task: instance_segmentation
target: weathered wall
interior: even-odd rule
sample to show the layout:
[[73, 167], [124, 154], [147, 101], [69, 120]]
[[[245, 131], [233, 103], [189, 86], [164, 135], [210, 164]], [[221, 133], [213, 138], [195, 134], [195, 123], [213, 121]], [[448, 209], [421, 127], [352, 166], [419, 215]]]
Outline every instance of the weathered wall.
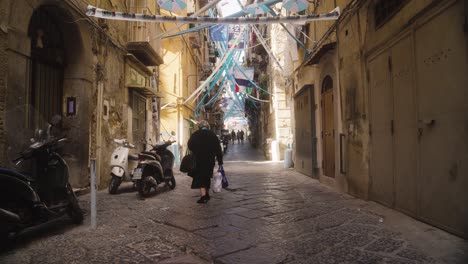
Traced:
[[[272, 24], [268, 29], [270, 39], [269, 46], [273, 55], [276, 59], [269, 57], [269, 65], [266, 75], [269, 76], [269, 83], [268, 91], [272, 94], [270, 97], [270, 103], [262, 104], [262, 110], [264, 118], [264, 127], [262, 135], [262, 140], [263, 150], [269, 160], [275, 158], [280, 160], [284, 159], [285, 149], [293, 143], [292, 123], [291, 118], [292, 114], [291, 109], [292, 105], [291, 100], [291, 95], [293, 88], [292, 78], [294, 69], [294, 61], [298, 59], [296, 52], [292, 52], [291, 46], [296, 47], [296, 43], [289, 35], [285, 29], [279, 24]], [[278, 149], [275, 155], [272, 152], [272, 142], [276, 142]], [[292, 33], [294, 33], [294, 29], [291, 25], [286, 28]]]
[[[82, 53], [85, 45], [78, 25], [71, 23], [65, 23], [75, 19], [69, 6], [65, 2], [51, 1], [10, 1], [10, 6], [7, 10], [9, 20], [3, 22], [8, 29], [8, 71], [0, 71], [3, 73], [8, 72], [8, 81], [12, 84], [8, 86], [7, 109], [11, 109], [17, 106], [28, 104], [30, 99], [29, 94], [30, 53], [31, 41], [27, 35], [29, 22], [33, 13], [33, 8], [37, 8], [46, 3], [57, 6], [56, 19], [64, 37], [66, 64], [64, 69], [63, 96], [63, 106], [65, 111], [65, 98], [69, 96], [75, 96], [79, 105], [77, 115], [73, 119], [64, 117], [63, 122], [63, 131], [70, 140], [63, 150], [63, 155], [69, 164], [72, 185], [77, 187], [86, 185], [88, 170], [88, 155], [88, 133], [89, 125], [87, 121], [89, 108], [85, 105], [89, 98], [88, 92], [90, 87], [91, 72], [90, 57]], [[9, 142], [10, 146], [20, 142]], [[16, 118], [12, 116], [8, 118]]]
[[[161, 83], [160, 90], [164, 92], [164, 98], [161, 100], [163, 104], [171, 103], [171, 105], [161, 111], [161, 132], [167, 140], [171, 131], [176, 132], [176, 139], [179, 146], [179, 153], [185, 153], [187, 143], [190, 136], [190, 126], [187, 120], [194, 117], [193, 111], [197, 101], [191, 101], [184, 105], [180, 105], [184, 100], [192, 94], [194, 90], [198, 88], [200, 75], [199, 77], [201, 62], [197, 57], [203, 59], [203, 46], [199, 50], [192, 47], [192, 42], [197, 38], [191, 39], [191, 37], [199, 36], [197, 32], [174, 37], [161, 40], [162, 55], [165, 64], [160, 65], [160, 79]], [[160, 26], [166, 30], [170, 29], [179, 25], [172, 23], [164, 23]], [[179, 15], [186, 15], [186, 10], [178, 12]], [[188, 29], [188, 26], [182, 26], [180, 30]], [[203, 45], [203, 43], [197, 40], [199, 44]]]
[[368, 171], [369, 143], [369, 125], [367, 109], [365, 76], [363, 52], [364, 44], [367, 28], [367, 14], [362, 9], [352, 15], [347, 15], [337, 28], [339, 72], [340, 86], [341, 91], [340, 98], [343, 108], [341, 112], [343, 129], [346, 136], [346, 152], [345, 159], [346, 177], [348, 192], [353, 195], [358, 197], [367, 198], [368, 193], [369, 175]]
[[1, 1], [0, 4], [0, 160], [2, 163], [7, 159], [6, 154], [5, 129], [5, 113], [6, 107], [7, 85], [8, 65], [7, 46], [7, 37], [8, 29], [7, 27], [8, 23], [7, 19], [8, 15], [7, 10], [9, 10], [10, 1]]
[[[85, 4], [79, 1], [25, 1], [2, 1], [1, 6], [2, 17], [1, 24], [3, 29], [1, 33], [0, 44], [9, 46], [2, 46], [1, 52], [0, 68], [3, 64], [7, 69], [1, 67], [0, 74], [9, 76], [1, 84], [8, 84], [6, 90], [0, 90], [0, 99], [4, 98], [6, 105], [2, 106], [0, 101], [0, 111], [28, 103], [30, 46], [31, 41], [27, 35], [29, 23], [34, 10], [45, 4], [57, 7], [53, 15], [63, 34], [65, 53], [65, 59], [63, 87], [63, 131], [69, 139], [63, 150], [63, 155], [70, 168], [70, 181], [74, 187], [84, 187], [88, 185], [88, 162], [90, 158], [99, 158], [100, 162], [101, 188], [109, 178], [108, 162], [112, 148], [109, 139], [121, 135], [121, 131], [125, 131], [127, 125], [122, 121], [123, 116], [122, 105], [126, 104], [125, 90], [123, 86], [123, 60], [125, 39], [127, 28], [125, 22], [99, 22], [102, 27], [97, 26], [98, 20], [93, 23], [86, 21], [75, 23], [83, 14], [79, 11], [85, 9]], [[99, 155], [96, 154], [97, 146], [96, 131], [97, 81], [103, 82], [104, 91], [103, 98], [115, 102], [110, 109], [111, 117], [108, 122], [102, 122], [103, 143]], [[76, 97], [76, 116], [66, 117], [66, 97]], [[101, 7], [111, 9], [116, 8], [122, 10], [124, 6], [124, 1], [118, 1], [117, 6], [111, 7], [110, 3], [102, 1]], [[2, 147], [2, 161], [6, 163], [5, 151], [6, 147]]]

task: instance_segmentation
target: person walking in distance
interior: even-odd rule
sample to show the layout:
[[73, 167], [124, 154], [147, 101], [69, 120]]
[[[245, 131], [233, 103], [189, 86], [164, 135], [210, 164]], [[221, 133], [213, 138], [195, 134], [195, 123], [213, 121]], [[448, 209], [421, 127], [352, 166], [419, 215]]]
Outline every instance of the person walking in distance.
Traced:
[[200, 189], [200, 198], [196, 203], [206, 204], [210, 199], [209, 190], [211, 183], [211, 179], [213, 175], [213, 171], [215, 164], [215, 156], [220, 167], [223, 163], [223, 155], [219, 140], [215, 133], [210, 130], [209, 122], [203, 120], [198, 123], [199, 130], [198, 130], [192, 134], [188, 142], [188, 148], [191, 150], [195, 157], [196, 162], [196, 166], [193, 171], [188, 174], [193, 178], [191, 186], [192, 189]]
[[236, 136], [236, 132], [235, 134], [234, 128], [231, 132], [231, 136], [232, 144], [236, 143], [235, 142]]
[[237, 138], [238, 144], [240, 144], [241, 136], [241, 132], [239, 129], [237, 133]]

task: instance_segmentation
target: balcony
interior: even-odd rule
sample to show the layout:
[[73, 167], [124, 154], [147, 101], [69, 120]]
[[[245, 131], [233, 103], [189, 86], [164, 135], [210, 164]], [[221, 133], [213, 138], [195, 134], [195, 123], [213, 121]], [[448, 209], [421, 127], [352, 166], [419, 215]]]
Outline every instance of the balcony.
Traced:
[[200, 49], [202, 46], [202, 35], [198, 32], [190, 32], [192, 33], [188, 33], [189, 41], [192, 49]]
[[[129, 21], [128, 41], [126, 47], [128, 51], [132, 54], [146, 66], [157, 66], [164, 63], [161, 57], [155, 49], [159, 49], [159, 42], [151, 37], [157, 35], [157, 25], [153, 23], [134, 21]], [[155, 14], [156, 10], [155, 1], [133, 0], [129, 0], [130, 12], [134, 13], [151, 14]]]

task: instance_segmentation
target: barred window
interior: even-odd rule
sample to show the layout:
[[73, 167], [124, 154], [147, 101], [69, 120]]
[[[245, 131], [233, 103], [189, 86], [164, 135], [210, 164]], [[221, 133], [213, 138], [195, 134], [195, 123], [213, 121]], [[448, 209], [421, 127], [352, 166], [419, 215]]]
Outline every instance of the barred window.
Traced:
[[405, 0], [377, 0], [375, 6], [374, 15], [375, 13], [375, 27], [378, 28], [387, 22], [392, 16], [396, 14], [405, 3], [409, 1]]

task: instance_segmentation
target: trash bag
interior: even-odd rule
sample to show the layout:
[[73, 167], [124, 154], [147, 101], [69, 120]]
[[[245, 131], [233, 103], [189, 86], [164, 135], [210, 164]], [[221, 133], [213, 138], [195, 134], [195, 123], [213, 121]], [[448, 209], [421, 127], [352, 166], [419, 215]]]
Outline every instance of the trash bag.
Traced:
[[221, 172], [218, 171], [214, 176], [213, 181], [213, 192], [217, 193], [221, 192], [222, 188], [222, 176]]

